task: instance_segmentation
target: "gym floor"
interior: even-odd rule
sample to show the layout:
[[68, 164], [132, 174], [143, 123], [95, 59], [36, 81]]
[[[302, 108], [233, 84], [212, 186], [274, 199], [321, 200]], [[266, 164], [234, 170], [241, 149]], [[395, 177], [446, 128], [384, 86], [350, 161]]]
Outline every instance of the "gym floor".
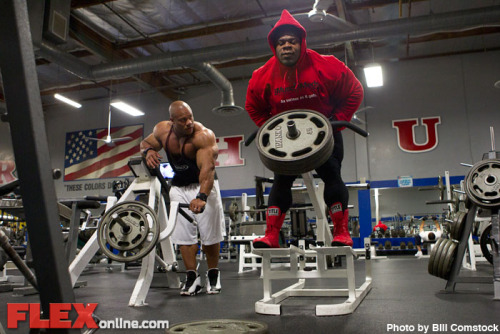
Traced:
[[[201, 294], [193, 297], [181, 297], [178, 290], [166, 288], [162, 273], [156, 273], [144, 307], [134, 308], [127, 306], [136, 279], [139, 273], [139, 267], [132, 267], [122, 272], [96, 268], [82, 273], [80, 281], [87, 281], [87, 286], [75, 289], [76, 302], [99, 303], [95, 313], [103, 320], [119, 318], [130, 320], [168, 320], [171, 326], [184, 322], [201, 321], [214, 321], [218, 319], [232, 319], [267, 323], [269, 333], [426, 333], [423, 326], [428, 326], [427, 333], [470, 333], [462, 327], [455, 328], [451, 325], [496, 325], [496, 332], [500, 323], [500, 301], [493, 301], [493, 284], [457, 284], [455, 293], [444, 293], [446, 281], [428, 274], [427, 269], [428, 258], [416, 258], [412, 256], [395, 256], [372, 261], [373, 288], [351, 315], [319, 317], [314, 315], [314, 305], [336, 303], [324, 298], [300, 297], [290, 298], [282, 303], [282, 316], [263, 315], [255, 313], [254, 303], [264, 297], [260, 269], [238, 274], [238, 265], [236, 261], [220, 263], [223, 293], [216, 295]], [[2, 292], [0, 296], [0, 320], [6, 328], [7, 303], [40, 302], [37, 295], [19, 297], [10, 292]], [[492, 266], [485, 262], [478, 262], [476, 272], [462, 270], [461, 276], [492, 276]], [[165, 330], [100, 329], [96, 333], [164, 333]], [[364, 259], [355, 261], [357, 287], [364, 281]], [[295, 282], [289, 281], [273, 281], [273, 293]], [[5, 329], [7, 333], [28, 333], [27, 324], [21, 322], [18, 330]], [[317, 279], [305, 287], [324, 287], [325, 280]], [[345, 280], [335, 279], [333, 288], [346, 288]], [[205, 268], [202, 263], [200, 271], [204, 276]], [[448, 328], [436, 326], [446, 324]]]

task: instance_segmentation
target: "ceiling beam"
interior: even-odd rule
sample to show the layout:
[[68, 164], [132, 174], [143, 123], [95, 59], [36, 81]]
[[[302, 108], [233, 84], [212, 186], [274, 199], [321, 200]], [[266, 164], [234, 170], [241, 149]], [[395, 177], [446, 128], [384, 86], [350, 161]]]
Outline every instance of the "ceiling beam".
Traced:
[[162, 43], [185, 39], [198, 37], [244, 29], [261, 26], [263, 25], [262, 19], [251, 19], [249, 20], [244, 20], [236, 22], [224, 23], [208, 26], [190, 29], [189, 28], [164, 34], [157, 35], [142, 39], [121, 43], [117, 45], [117, 49], [124, 49], [149, 45], [153, 42], [156, 43]]
[[[89, 51], [99, 56], [107, 61], [112, 61], [120, 59], [129, 59], [134, 57], [124, 50], [116, 49], [113, 43], [94, 31], [77, 19], [72, 16], [70, 20], [70, 36], [78, 41], [83, 45], [88, 48]], [[157, 73], [143, 73], [135, 76], [138, 80], [147, 84], [153, 87], [161, 86], [162, 87], [169, 84], [163, 77]], [[161, 93], [172, 100], [178, 99], [178, 94], [167, 89], [162, 89]]]
[[[399, 5], [400, 0], [373, 0], [369, 1], [350, 3], [346, 3], [346, 9], [349, 10], [355, 10], [368, 9], [380, 7], [384, 7], [390, 5], [397, 4]], [[428, 0], [411, 0], [412, 3], [426, 1], [430, 1]], [[409, 0], [405, 0], [405, 4], [407, 4]]]
[[116, 1], [117, 0], [71, 0], [71, 8], [74, 9], [83, 8], [98, 5], [105, 3]]

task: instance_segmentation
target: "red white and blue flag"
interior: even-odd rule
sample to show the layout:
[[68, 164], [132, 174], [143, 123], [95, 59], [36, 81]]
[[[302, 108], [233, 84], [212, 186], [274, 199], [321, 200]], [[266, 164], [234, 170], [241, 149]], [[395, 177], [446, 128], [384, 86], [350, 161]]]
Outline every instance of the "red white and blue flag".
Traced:
[[133, 139], [117, 142], [110, 145], [101, 140], [98, 141], [86, 139], [93, 138], [106, 139], [107, 135], [107, 128], [77, 131], [66, 133], [65, 158], [64, 181], [71, 181], [133, 176], [127, 164], [130, 157], [140, 154], [140, 143], [143, 138], [143, 124], [128, 126], [111, 128], [111, 138], [131, 137]]

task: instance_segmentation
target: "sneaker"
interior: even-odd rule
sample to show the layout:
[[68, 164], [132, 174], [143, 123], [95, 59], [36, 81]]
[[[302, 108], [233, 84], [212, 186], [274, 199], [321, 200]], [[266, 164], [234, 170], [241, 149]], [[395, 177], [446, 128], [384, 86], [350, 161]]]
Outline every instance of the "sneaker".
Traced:
[[221, 291], [220, 275], [220, 271], [216, 268], [212, 268], [214, 269], [209, 269], [207, 273], [207, 294], [219, 294]]
[[414, 255], [417, 257], [422, 257], [423, 255], [424, 254], [420, 251], [419, 251]]
[[197, 272], [195, 271], [189, 270], [191, 271], [187, 271], [186, 277], [186, 281], [185, 281], [183, 286], [181, 289], [180, 294], [184, 296], [192, 296], [198, 294], [201, 289], [202, 289], [201, 283], [201, 279]]

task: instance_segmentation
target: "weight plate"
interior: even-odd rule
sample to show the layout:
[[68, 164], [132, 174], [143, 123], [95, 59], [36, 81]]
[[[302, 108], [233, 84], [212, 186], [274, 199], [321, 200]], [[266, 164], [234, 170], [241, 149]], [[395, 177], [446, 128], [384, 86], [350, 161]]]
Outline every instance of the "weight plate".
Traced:
[[231, 221], [235, 222], [239, 219], [239, 215], [238, 206], [237, 202], [234, 201], [230, 203], [229, 210], [229, 214]]
[[466, 177], [465, 188], [466, 193], [470, 200], [481, 207], [491, 208], [500, 206], [500, 160], [483, 160], [472, 166]]
[[448, 239], [448, 243], [450, 243], [450, 248], [449, 246], [448, 250], [444, 256], [444, 261], [442, 266], [440, 269], [439, 277], [448, 280], [451, 273], [452, 266], [456, 256], [457, 247], [459, 243], [458, 241]]
[[441, 245], [444, 239], [442, 238], [440, 238], [432, 249], [429, 258], [428, 267], [428, 271], [430, 275], [436, 276], [434, 270], [434, 264], [436, 260], [437, 254], [438, 256], [437, 251], [438, 249]]
[[450, 234], [452, 239], [459, 240], [461, 236], [467, 217], [467, 213], [465, 212], [459, 212], [454, 216], [453, 220], [453, 224], [452, 222], [451, 225]]
[[483, 231], [481, 234], [480, 239], [480, 247], [483, 255], [489, 263], [493, 264], [493, 257], [491, 241], [491, 236], [492, 224], [489, 224]]
[[208, 334], [212, 333], [217, 334], [232, 334], [236, 333], [240, 334], [263, 334], [268, 333], [268, 325], [261, 322], [244, 320], [224, 319], [220, 319], [218, 320], [211, 320], [187, 322], [175, 325], [169, 328], [166, 332], [168, 334], [178, 333], [189, 334]]
[[[443, 251], [447, 245], [446, 240], [447, 242], [447, 239], [441, 238], [439, 238], [443, 240], [440, 244], [438, 250], [437, 248], [435, 259], [434, 258], [433, 271], [434, 275], [439, 277], [439, 265], [442, 260], [442, 258], [444, 253]], [[434, 247], [435, 247], [438, 245], [436, 244]]]
[[[149, 233], [149, 227], [147, 215], [137, 208], [137, 206], [132, 206], [128, 205], [115, 211], [112, 215], [107, 216], [109, 221], [105, 227], [105, 234], [108, 244], [113, 248], [122, 251], [128, 251], [134, 249], [138, 244], [142, 243]], [[127, 224], [128, 229], [126, 231], [118, 222], [119, 219]]]
[[446, 262], [446, 256], [450, 248], [453, 244], [453, 242], [449, 239], [445, 239], [441, 248], [440, 252], [441, 254], [439, 258], [439, 262], [434, 264], [438, 266], [435, 267], [435, 271], [437, 274], [437, 276], [442, 278], [443, 272], [444, 263]]
[[[138, 260], [147, 255], [156, 246], [160, 232], [160, 228], [156, 214], [149, 206], [141, 202], [135, 201], [129, 201], [116, 204], [104, 214], [99, 223], [97, 234], [98, 243], [101, 250], [108, 258], [120, 262], [130, 262]], [[120, 224], [125, 224], [127, 228]]]
[[311, 171], [325, 163], [331, 155], [333, 151], [334, 144], [332, 127], [330, 121], [322, 114], [318, 112], [310, 110], [290, 110], [274, 116], [261, 126], [257, 134], [256, 141], [257, 147], [261, 160], [265, 166], [276, 173], [288, 175], [297, 175]]

